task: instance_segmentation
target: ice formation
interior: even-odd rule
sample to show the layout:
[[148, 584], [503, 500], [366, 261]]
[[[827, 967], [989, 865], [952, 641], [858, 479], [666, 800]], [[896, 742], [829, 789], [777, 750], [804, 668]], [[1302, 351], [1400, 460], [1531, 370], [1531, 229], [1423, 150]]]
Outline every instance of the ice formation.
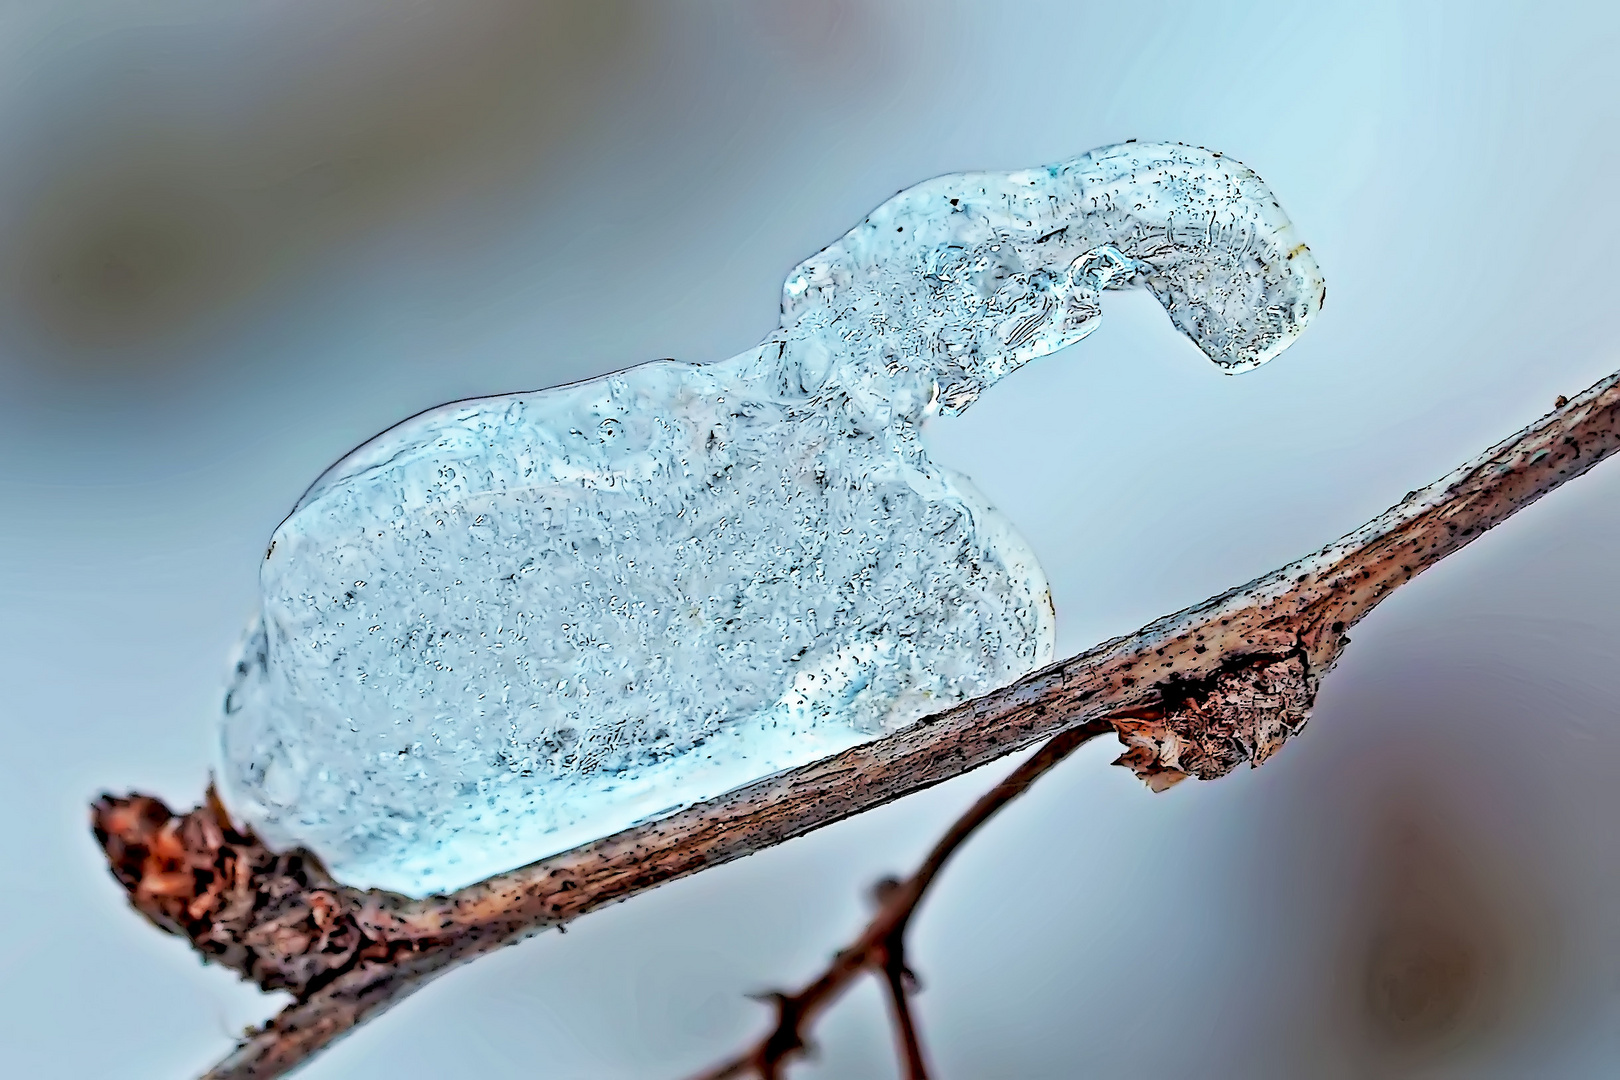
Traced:
[[985, 388], [1026, 362], [1077, 342], [1097, 325], [1102, 290], [1137, 284], [1155, 293], [1179, 329], [1228, 372], [1256, 366], [1283, 350], [1321, 306], [1324, 283], [1269, 190], [1243, 165], [1198, 148], [1133, 142], [1037, 170], [943, 176], [900, 193], [786, 279], [780, 328], [758, 347], [722, 363], [652, 362], [579, 384], [439, 406], [382, 434], [327, 470], [275, 532], [262, 567], [262, 613], [245, 638], [223, 712], [220, 781], [228, 805], [273, 845], [310, 847], [346, 882], [420, 895], [461, 886], [879, 736], [1013, 680], [1053, 658], [1054, 618], [1045, 578], [1027, 546], [966, 479], [929, 461], [918, 434], [927, 416], [964, 410]]

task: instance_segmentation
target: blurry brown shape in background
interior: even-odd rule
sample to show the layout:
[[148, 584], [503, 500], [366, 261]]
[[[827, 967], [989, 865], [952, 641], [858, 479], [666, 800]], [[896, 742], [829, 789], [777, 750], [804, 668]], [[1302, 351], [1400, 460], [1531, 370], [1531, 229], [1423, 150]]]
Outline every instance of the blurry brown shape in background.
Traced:
[[1408, 803], [1399, 807], [1384, 824], [1371, 885], [1371, 926], [1365, 946], [1363, 984], [1364, 1017], [1369, 1035], [1394, 1047], [1412, 1050], [1441, 1045], [1485, 1023], [1498, 1008], [1508, 974], [1504, 928], [1490, 898], [1464, 864], [1464, 854], [1448, 845], [1457, 839], [1437, 832], [1424, 807]]
[[1392, 785], [1381, 800], [1382, 816], [1371, 830], [1361, 888], [1352, 899], [1341, 986], [1344, 1042], [1376, 1075], [1392, 1075], [1496, 1049], [1535, 1018], [1557, 947], [1543, 890], [1495, 834], [1478, 821], [1446, 810], [1433, 782]]
[[18, 298], [34, 331], [79, 358], [164, 337], [225, 305], [268, 271], [273, 253], [249, 241], [241, 208], [222, 202], [203, 185], [176, 183], [181, 177], [159, 177], [152, 181], [115, 173], [100, 175], [84, 186], [64, 184], [31, 209], [30, 227], [13, 256], [18, 262]]
[[231, 10], [180, 26], [173, 41], [139, 21], [102, 29], [89, 62], [69, 48], [62, 93], [39, 92], [31, 126], [48, 134], [22, 155], [23, 183], [9, 183], [8, 242], [0, 263], [0, 307], [7, 309], [4, 350], [82, 373], [177, 362], [187, 335], [235, 312], [242, 300], [337, 246], [382, 225], [427, 215], [449, 201], [493, 200], [535, 177], [556, 145], [585, 125], [645, 33], [649, 5], [486, 0], [397, 6], [368, 0], [296, 5], [271, 13]]

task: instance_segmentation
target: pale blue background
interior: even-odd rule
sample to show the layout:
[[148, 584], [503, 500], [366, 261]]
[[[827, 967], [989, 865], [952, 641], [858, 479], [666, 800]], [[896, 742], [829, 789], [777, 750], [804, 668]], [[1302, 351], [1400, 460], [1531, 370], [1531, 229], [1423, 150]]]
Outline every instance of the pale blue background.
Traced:
[[[1238, 157], [1269, 181], [1317, 254], [1331, 285], [1325, 313], [1296, 348], [1256, 374], [1220, 378], [1144, 296], [1112, 297], [1102, 329], [1077, 349], [1029, 366], [930, 438], [1021, 526], [1053, 578], [1064, 654], [1240, 582], [1334, 538], [1620, 365], [1614, 334], [1619, 20], [1605, 4], [830, 3], [585, 5], [357, 0], [6, 0], [0, 6], [0, 859], [0, 1072], [27, 1077], [170, 1077], [198, 1072], [273, 1004], [143, 924], [125, 907], [85, 829], [85, 804], [101, 788], [150, 790], [188, 807], [203, 790], [227, 650], [252, 609], [263, 542], [306, 484], [346, 449], [404, 416], [447, 399], [550, 385], [658, 356], [716, 360], [744, 349], [772, 327], [783, 273], [897, 189], [941, 172], [1032, 166], [1130, 137], [1195, 141]], [[1263, 771], [1153, 797], [1092, 747], [1010, 810], [961, 855], [915, 927], [923, 1023], [942, 1077], [1595, 1077], [1620, 1072], [1620, 568], [1620, 464], [1608, 464], [1423, 577], [1359, 627], [1306, 735]], [[913, 863], [950, 815], [993, 781], [999, 767], [743, 862], [661, 890], [453, 974], [350, 1038], [304, 1073], [315, 1078], [680, 1076], [740, 1043], [766, 1018], [743, 994], [805, 977], [860, 923], [867, 884]], [[1433, 949], [1465, 957], [1453, 1022], [1403, 1045], [1365, 1007], [1368, 959]], [[813, 1078], [894, 1076], [879, 997], [863, 990], [825, 1022]]]

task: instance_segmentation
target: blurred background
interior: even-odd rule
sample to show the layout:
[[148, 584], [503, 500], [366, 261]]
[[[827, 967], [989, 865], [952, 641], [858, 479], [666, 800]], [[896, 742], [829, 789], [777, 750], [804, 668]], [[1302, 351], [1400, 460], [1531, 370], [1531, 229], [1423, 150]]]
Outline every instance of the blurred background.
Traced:
[[[1079, 347], [1031, 365], [928, 436], [940, 459], [969, 473], [1030, 539], [1052, 578], [1065, 655], [1318, 548], [1619, 366], [1615, 326], [1620, 14], [1600, 4], [1060, 3], [840, 0], [710, 3], [369, 0], [4, 0], [0, 10], [0, 612], [0, 861], [0, 1044], [13, 1077], [175, 1077], [198, 1073], [278, 1005], [132, 915], [87, 833], [86, 804], [102, 788], [147, 790], [187, 808], [202, 795], [229, 650], [253, 608], [264, 541], [310, 480], [349, 448], [411, 413], [453, 398], [537, 388], [655, 358], [724, 359], [769, 332], [783, 275], [898, 189], [942, 172], [1036, 166], [1131, 137], [1196, 142], [1238, 157], [1272, 184], [1331, 283], [1326, 312], [1294, 348], [1255, 374], [1220, 377], [1144, 295], [1110, 295], [1103, 327]], [[954, 862], [915, 928], [921, 1019], [941, 1077], [1169, 1078], [1600, 1077], [1620, 1071], [1620, 463], [1606, 464], [1397, 593], [1359, 628], [1306, 733], [1264, 770], [1152, 796], [1092, 746], [995, 821]], [[1006, 769], [1003, 764], [736, 864], [664, 888], [452, 973], [344, 1041], [301, 1074], [316, 1078], [678, 1077], [735, 1048], [768, 1018], [745, 994], [804, 980], [861, 924], [869, 883], [912, 866], [947, 820]], [[807, 1078], [895, 1076], [881, 998], [868, 986], [827, 1018]]]

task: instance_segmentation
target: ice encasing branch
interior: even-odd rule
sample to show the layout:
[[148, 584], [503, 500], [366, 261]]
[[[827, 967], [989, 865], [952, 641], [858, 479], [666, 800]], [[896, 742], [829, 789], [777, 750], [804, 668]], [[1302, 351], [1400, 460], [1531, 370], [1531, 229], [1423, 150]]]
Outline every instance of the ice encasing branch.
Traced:
[[1213, 779], [1244, 762], [1262, 762], [1305, 721], [1318, 683], [1346, 644], [1345, 632], [1394, 589], [1556, 487], [1582, 474], [1620, 447], [1619, 373], [1560, 405], [1553, 412], [1334, 543], [1270, 574], [1031, 674], [1013, 685], [941, 713], [893, 735], [444, 896], [418, 900], [342, 887], [305, 854], [269, 852], [210, 803], [180, 817], [148, 797], [102, 798], [94, 809], [95, 830], [134, 905], [162, 928], [185, 936], [203, 953], [266, 988], [287, 988], [297, 999], [207, 1074], [217, 1080], [282, 1076], [350, 1030], [460, 963], [676, 878], [730, 861], [939, 783], [1041, 740], [1103, 720], [1128, 746], [1121, 760], [1158, 789], [1189, 775]]

